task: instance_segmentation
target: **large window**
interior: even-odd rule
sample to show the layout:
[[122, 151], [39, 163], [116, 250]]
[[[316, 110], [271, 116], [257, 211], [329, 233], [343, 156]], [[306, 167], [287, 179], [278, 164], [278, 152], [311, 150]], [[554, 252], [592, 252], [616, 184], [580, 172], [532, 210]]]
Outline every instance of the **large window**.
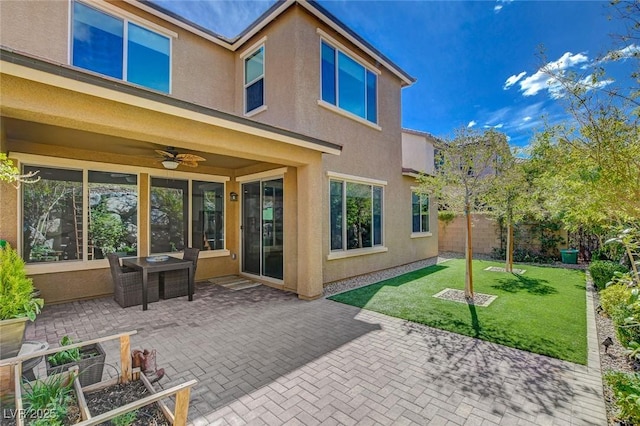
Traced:
[[244, 59], [244, 80], [245, 102], [245, 114], [255, 110], [260, 107], [264, 106], [264, 46], [261, 46], [250, 55]]
[[340, 50], [322, 40], [321, 47], [321, 90], [322, 100], [369, 121], [377, 124], [377, 78], [376, 74]]
[[32, 184], [22, 186], [23, 190], [22, 210], [23, 222], [23, 258], [27, 263], [60, 261], [67, 260], [83, 260], [83, 226], [84, 214], [83, 191], [83, 170], [70, 170], [42, 167], [23, 166], [23, 174], [39, 171], [40, 180]]
[[337, 180], [330, 180], [330, 206], [331, 250], [347, 250], [371, 247], [382, 245], [382, 214], [383, 190], [381, 186], [361, 183]]
[[[224, 183], [157, 178], [151, 178], [151, 202], [150, 219], [151, 253], [160, 253], [180, 251], [189, 246], [204, 250], [219, 250], [224, 249]], [[189, 216], [189, 196], [191, 192], [191, 216]], [[191, 240], [189, 236], [189, 220], [191, 220]]]
[[412, 233], [424, 233], [429, 232], [430, 228], [429, 227], [429, 198], [427, 194], [422, 194], [412, 190]]
[[224, 249], [224, 184], [215, 182], [192, 181], [192, 246], [204, 250], [215, 250]]
[[92, 171], [88, 171], [89, 207], [89, 216], [88, 225], [89, 239], [87, 249], [87, 260], [104, 258], [109, 253], [117, 253], [121, 256], [137, 256], [138, 239], [138, 197], [137, 176], [132, 174]]
[[170, 39], [167, 37], [121, 18], [113, 16], [79, 2], [73, 2], [72, 65], [105, 75], [123, 80], [166, 93], [170, 92]]
[[[22, 203], [23, 217], [23, 257], [27, 263], [102, 259], [108, 253], [116, 252], [123, 256], [137, 254], [137, 221], [138, 203], [137, 176], [132, 174], [29, 166], [24, 166], [23, 173], [39, 171], [40, 181], [24, 186]], [[85, 198], [84, 181], [88, 188], [88, 202]], [[83, 179], [87, 172], [87, 181]]]

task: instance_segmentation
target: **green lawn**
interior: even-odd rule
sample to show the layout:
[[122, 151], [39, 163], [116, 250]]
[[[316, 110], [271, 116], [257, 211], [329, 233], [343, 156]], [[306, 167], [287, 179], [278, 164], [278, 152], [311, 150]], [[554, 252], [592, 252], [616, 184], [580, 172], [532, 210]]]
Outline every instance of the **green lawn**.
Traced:
[[441, 329], [585, 365], [587, 358], [585, 275], [582, 271], [521, 265], [516, 267], [527, 271], [522, 275], [483, 271], [487, 266], [504, 266], [497, 262], [474, 261], [474, 292], [499, 296], [489, 307], [471, 306], [466, 304], [438, 299], [431, 296], [445, 288], [464, 289], [464, 259], [456, 259], [364, 287], [330, 297], [333, 300]]

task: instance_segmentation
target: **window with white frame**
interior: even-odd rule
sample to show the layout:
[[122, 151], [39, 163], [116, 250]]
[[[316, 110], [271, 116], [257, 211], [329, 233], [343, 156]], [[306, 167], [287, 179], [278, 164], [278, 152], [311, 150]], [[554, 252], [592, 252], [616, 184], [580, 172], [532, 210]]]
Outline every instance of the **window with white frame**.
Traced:
[[430, 219], [429, 212], [429, 198], [428, 194], [421, 193], [416, 191], [412, 191], [412, 233], [425, 233], [430, 232], [429, 223]]
[[331, 251], [348, 250], [379, 246], [383, 245], [382, 236], [382, 226], [383, 192], [382, 186], [372, 184], [330, 179], [330, 245]]
[[321, 46], [321, 92], [322, 100], [369, 121], [377, 124], [377, 75], [366, 67], [341, 50], [322, 39]]
[[[160, 253], [181, 251], [188, 246], [198, 248], [202, 251], [224, 249], [224, 184], [219, 182], [159, 178], [151, 177], [151, 199], [149, 225], [150, 223], [150, 253]], [[189, 197], [191, 197], [191, 217], [189, 213]], [[191, 238], [189, 238], [189, 220], [191, 220]]]
[[170, 57], [171, 43], [170, 38], [123, 18], [118, 17], [75, 0], [73, 6], [72, 31], [72, 65], [166, 93], [170, 93]]
[[263, 106], [264, 106], [264, 45], [263, 45], [244, 58], [244, 85], [245, 107], [245, 113], [249, 113]]
[[[137, 255], [137, 222], [138, 200], [137, 176], [133, 174], [85, 170], [33, 166], [25, 165], [22, 172], [26, 173], [38, 171], [39, 181], [32, 184], [23, 186], [22, 199], [23, 238], [22, 253], [25, 263], [34, 263], [102, 259], [109, 253], [116, 252], [123, 255]], [[87, 199], [85, 199], [85, 183], [87, 187]]]

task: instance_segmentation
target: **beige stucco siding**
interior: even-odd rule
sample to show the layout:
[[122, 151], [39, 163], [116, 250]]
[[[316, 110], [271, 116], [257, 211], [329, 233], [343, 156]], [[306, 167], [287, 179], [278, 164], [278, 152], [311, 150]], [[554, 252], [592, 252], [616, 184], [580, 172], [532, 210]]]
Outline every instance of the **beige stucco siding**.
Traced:
[[[148, 21], [178, 35], [172, 38], [171, 75], [171, 95], [176, 98], [228, 112], [234, 111], [234, 95], [236, 88], [234, 84], [230, 84], [234, 78], [234, 53], [226, 49], [160, 19], [124, 2], [111, 2], [112, 8], [105, 10], [116, 17], [119, 9], [140, 17], [140, 21], [130, 20], [144, 26]], [[60, 0], [52, 1], [44, 1], [2, 0], [0, 4], [0, 45], [54, 62], [71, 66], [70, 19], [71, 1]]]

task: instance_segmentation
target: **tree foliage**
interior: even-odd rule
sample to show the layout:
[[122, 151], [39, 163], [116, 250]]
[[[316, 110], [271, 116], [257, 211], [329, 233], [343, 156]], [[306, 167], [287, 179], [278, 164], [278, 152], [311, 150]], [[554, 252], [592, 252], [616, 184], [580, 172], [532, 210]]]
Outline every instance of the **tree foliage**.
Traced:
[[0, 152], [0, 182], [7, 182], [13, 184], [17, 189], [21, 183], [31, 183], [36, 182], [41, 178], [37, 175], [38, 171], [25, 174], [21, 174], [19, 170], [7, 156], [6, 154]]
[[487, 196], [494, 186], [503, 167], [511, 161], [511, 154], [506, 136], [492, 129], [482, 132], [467, 128], [461, 128], [456, 131], [453, 138], [442, 142], [438, 148], [438, 152], [436, 160], [437, 165], [434, 176], [422, 176], [420, 180], [421, 192], [432, 193], [447, 210], [457, 213], [463, 213], [467, 219], [466, 252], [466, 265], [465, 293], [468, 298], [473, 298], [473, 286], [471, 241], [472, 233], [470, 222], [470, 214], [486, 211], [489, 206]]
[[[618, 37], [615, 46], [579, 73], [547, 67], [542, 67], [562, 95], [562, 100], [571, 119], [564, 123], [549, 126], [535, 138], [531, 154], [533, 162], [539, 171], [536, 186], [543, 189], [547, 208], [561, 218], [571, 231], [583, 226], [594, 229], [623, 224], [640, 218], [640, 106], [639, 99], [640, 75], [638, 71], [640, 63], [640, 46], [634, 44], [640, 33], [640, 1], [614, 2], [614, 14], [628, 23], [628, 33]], [[609, 75], [609, 68], [613, 65], [624, 65], [632, 68], [629, 72], [633, 84], [616, 83]]]

